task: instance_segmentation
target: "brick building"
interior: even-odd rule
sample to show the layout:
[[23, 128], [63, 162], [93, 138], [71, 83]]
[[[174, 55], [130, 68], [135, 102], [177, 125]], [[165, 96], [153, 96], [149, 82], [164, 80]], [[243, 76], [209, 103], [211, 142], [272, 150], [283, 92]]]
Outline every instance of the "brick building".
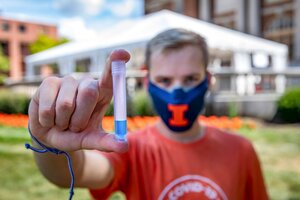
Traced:
[[300, 65], [300, 0], [185, 0], [163, 0], [159, 1], [151, 0], [145, 0], [145, 14], [151, 13], [163, 9], [167, 9], [196, 18], [233, 29], [250, 34], [268, 39], [288, 45], [289, 49], [289, 57], [291, 65]]
[[29, 55], [29, 44], [35, 41], [40, 34], [45, 34], [51, 36], [49, 37], [57, 38], [57, 30], [56, 26], [47, 24], [31, 22], [27, 21], [21, 21], [9, 18], [1, 17], [0, 15], [0, 44], [5, 55], [9, 57], [10, 65], [9, 75], [10, 81], [15, 82], [21, 80], [25, 72], [25, 68], [24, 57]]

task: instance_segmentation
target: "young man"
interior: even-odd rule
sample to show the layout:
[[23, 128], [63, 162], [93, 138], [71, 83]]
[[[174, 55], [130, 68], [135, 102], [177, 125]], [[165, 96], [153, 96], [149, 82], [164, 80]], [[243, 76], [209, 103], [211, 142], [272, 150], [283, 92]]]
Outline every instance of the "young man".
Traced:
[[[89, 188], [93, 197], [97, 199], [105, 199], [114, 191], [119, 190], [123, 191], [128, 199], [138, 200], [167, 199], [182, 199], [259, 200], [268, 199], [257, 155], [249, 141], [239, 136], [211, 127], [207, 127], [198, 122], [197, 117], [204, 105], [204, 97], [208, 87], [206, 68], [208, 63], [208, 51], [204, 38], [192, 32], [180, 29], [172, 29], [159, 34], [148, 43], [146, 54], [146, 64], [149, 70], [149, 79], [148, 90], [154, 105], [161, 119], [157, 124], [128, 135], [128, 143], [114, 140], [113, 135], [105, 133], [99, 124], [111, 99], [112, 93], [112, 85], [110, 67], [112, 60], [129, 60], [129, 54], [123, 50], [114, 51], [108, 59], [106, 69], [101, 79], [96, 81], [89, 77], [80, 80], [76, 80], [69, 76], [62, 78], [51, 77], [44, 80], [31, 102], [29, 110], [31, 132], [39, 140], [47, 146], [67, 151], [71, 154], [76, 178], [75, 186]], [[70, 180], [66, 161], [64, 157], [49, 155], [43, 155], [35, 154], [39, 168], [46, 178], [59, 186], [68, 187]]]

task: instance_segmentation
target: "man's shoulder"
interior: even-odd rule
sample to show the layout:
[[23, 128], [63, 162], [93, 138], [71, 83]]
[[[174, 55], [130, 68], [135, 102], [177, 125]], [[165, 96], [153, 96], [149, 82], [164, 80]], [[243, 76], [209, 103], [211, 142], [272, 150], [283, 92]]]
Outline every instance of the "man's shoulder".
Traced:
[[228, 131], [230, 130], [221, 129], [214, 127], [207, 127], [207, 133], [211, 139], [216, 141], [219, 143], [227, 145], [225, 146], [231, 145], [238, 146], [242, 146], [248, 148], [250, 147], [248, 146], [252, 146], [252, 144], [250, 140], [236, 132]]

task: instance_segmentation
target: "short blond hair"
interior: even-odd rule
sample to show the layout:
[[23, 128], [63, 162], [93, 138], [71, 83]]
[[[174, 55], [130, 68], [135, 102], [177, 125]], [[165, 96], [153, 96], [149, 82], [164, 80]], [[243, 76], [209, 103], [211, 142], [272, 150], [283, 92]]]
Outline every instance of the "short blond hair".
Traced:
[[204, 38], [198, 34], [194, 32], [179, 28], [173, 28], [175, 29], [170, 29], [162, 32], [157, 35], [147, 43], [146, 50], [145, 60], [145, 64], [149, 70], [151, 64], [150, 62], [151, 56], [154, 52], [161, 51], [162, 53], [170, 50], [174, 50], [182, 48], [188, 45], [193, 45], [199, 48], [202, 53], [203, 63], [205, 67], [206, 68], [208, 64], [208, 49], [207, 44]]

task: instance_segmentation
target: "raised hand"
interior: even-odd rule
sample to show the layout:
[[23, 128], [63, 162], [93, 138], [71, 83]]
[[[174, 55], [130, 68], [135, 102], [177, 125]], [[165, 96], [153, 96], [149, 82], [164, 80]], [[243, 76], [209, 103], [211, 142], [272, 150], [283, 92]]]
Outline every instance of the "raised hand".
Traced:
[[77, 80], [70, 76], [62, 77], [64, 78], [49, 77], [44, 80], [38, 89], [31, 101], [29, 108], [29, 124], [33, 136], [46, 145], [51, 147], [66, 151], [74, 151], [84, 149], [95, 149], [103, 151], [110, 151], [123, 152], [127, 150], [128, 146], [127, 142], [122, 142], [115, 140], [113, 135], [105, 132], [101, 126], [101, 122], [112, 97], [111, 61], [116, 60], [124, 60], [127, 62], [130, 58], [129, 53], [123, 50], [117, 50], [111, 53], [107, 60], [105, 69], [103, 75], [98, 81], [90, 77], [86, 77], [80, 80]]

